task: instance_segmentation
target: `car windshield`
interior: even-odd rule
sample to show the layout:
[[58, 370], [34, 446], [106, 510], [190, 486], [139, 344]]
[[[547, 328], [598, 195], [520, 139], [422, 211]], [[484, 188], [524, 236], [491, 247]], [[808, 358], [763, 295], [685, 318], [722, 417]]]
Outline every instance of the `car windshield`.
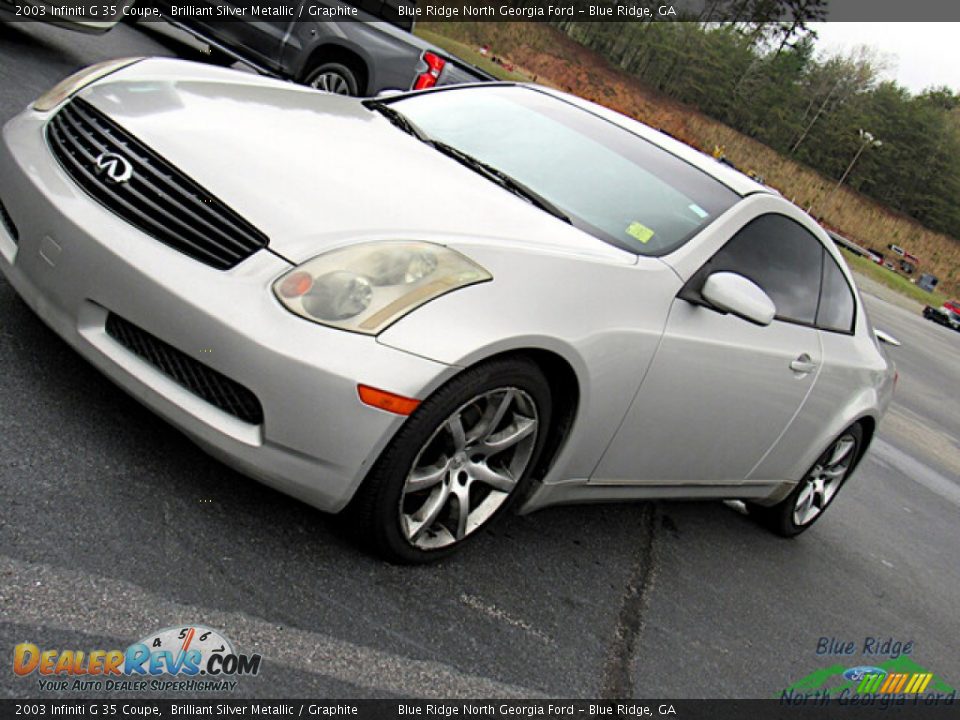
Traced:
[[606, 242], [640, 255], [662, 255], [675, 250], [740, 199], [737, 194], [708, 174], [637, 135], [572, 104], [535, 89], [513, 86], [493, 86], [456, 89], [408, 96], [389, 103], [429, 138], [451, 147], [510, 177], [557, 209], [576, 226]]

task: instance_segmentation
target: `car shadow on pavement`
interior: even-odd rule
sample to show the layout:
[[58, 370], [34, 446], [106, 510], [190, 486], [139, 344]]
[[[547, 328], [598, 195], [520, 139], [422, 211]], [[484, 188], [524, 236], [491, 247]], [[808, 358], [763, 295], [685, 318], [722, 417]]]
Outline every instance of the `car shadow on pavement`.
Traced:
[[[40, 562], [130, 584], [185, 607], [238, 612], [287, 627], [330, 633], [344, 640], [410, 657], [441, 661], [494, 677], [523, 677], [539, 689], [590, 696], [601, 691], [612, 640], [620, 630], [622, 607], [649, 574], [649, 543], [658, 533], [675, 531], [670, 519], [648, 503], [550, 508], [529, 516], [508, 515], [456, 555], [432, 566], [393, 566], [363, 551], [340, 521], [243, 476], [204, 453], [181, 434], [110, 383], [43, 324], [4, 284], [0, 284], [0, 412], [3, 433], [13, 449], [1, 470], [0, 499], [12, 509], [10, 521], [0, 532], [6, 552], [19, 561]], [[750, 525], [718, 503], [711, 504], [715, 522]]]

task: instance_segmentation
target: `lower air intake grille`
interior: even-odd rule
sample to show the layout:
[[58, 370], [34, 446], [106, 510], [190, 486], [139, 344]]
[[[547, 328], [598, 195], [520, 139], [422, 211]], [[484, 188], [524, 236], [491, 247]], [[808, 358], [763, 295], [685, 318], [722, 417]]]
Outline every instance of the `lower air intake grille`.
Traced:
[[247, 423], [258, 425], [263, 423], [263, 411], [260, 402], [250, 390], [201, 363], [115, 314], [109, 313], [106, 323], [106, 331], [109, 336], [202, 399], [223, 411]]
[[17, 228], [8, 212], [2, 202], [0, 200], [0, 220], [7, 231], [15, 243], [19, 243], [19, 233]]

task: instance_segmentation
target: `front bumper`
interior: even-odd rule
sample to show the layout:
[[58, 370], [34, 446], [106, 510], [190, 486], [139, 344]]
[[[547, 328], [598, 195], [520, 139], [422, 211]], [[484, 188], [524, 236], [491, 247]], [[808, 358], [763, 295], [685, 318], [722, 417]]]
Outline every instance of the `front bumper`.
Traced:
[[[66, 175], [48, 149], [43, 129], [50, 115], [27, 111], [6, 124], [0, 144], [0, 199], [19, 231], [18, 244], [0, 222], [0, 269], [14, 288], [47, 324], [112, 381], [187, 434], [209, 452], [243, 472], [325, 511], [338, 511], [350, 500], [371, 465], [405, 419], [361, 404], [356, 385], [362, 383], [410, 397], [423, 398], [454, 373], [454, 368], [382, 345], [372, 338], [319, 326], [292, 315], [275, 300], [269, 285], [291, 265], [268, 251], [260, 251], [228, 272], [216, 270], [192, 259], [142, 233], [94, 201]], [[104, 329], [110, 311], [252, 391], [263, 406], [263, 424], [250, 425], [211, 405], [114, 340]]]

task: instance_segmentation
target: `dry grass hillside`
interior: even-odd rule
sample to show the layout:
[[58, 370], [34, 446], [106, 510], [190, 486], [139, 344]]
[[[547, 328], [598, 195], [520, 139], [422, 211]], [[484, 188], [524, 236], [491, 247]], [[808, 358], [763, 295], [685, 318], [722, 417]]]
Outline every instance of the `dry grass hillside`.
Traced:
[[512, 77], [526, 77], [587, 98], [645, 122], [709, 153], [719, 144], [728, 158], [743, 170], [754, 170], [789, 199], [821, 218], [824, 223], [864, 245], [883, 249], [890, 243], [899, 244], [923, 259], [922, 270], [935, 273], [941, 280], [940, 288], [949, 294], [960, 295], [960, 242], [931, 230], [843, 186], [827, 203], [835, 182], [687, 106], [661, 96], [636, 79], [610, 66], [600, 57], [551, 27], [535, 23], [419, 23], [417, 31], [467, 59], [489, 68], [493, 65], [476, 53], [476, 47], [489, 43], [493, 52], [513, 65]]

